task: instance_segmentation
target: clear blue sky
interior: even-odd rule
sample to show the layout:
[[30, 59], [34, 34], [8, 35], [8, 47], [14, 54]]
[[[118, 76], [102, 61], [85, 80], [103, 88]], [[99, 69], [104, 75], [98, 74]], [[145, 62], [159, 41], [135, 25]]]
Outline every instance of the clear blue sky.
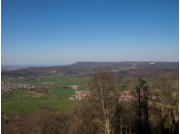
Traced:
[[78, 61], [178, 61], [178, 27], [179, 23], [178, 18], [178, 0], [2, 0], [2, 64], [69, 64]]

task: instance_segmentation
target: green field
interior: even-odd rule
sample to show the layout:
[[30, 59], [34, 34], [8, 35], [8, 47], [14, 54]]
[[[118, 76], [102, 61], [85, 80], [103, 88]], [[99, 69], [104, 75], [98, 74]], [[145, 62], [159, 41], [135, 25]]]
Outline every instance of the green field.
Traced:
[[89, 77], [79, 77], [75, 76], [71, 77], [67, 76], [64, 76], [60, 74], [56, 75], [54, 73], [54, 75], [38, 77], [25, 77], [21, 78], [17, 77], [12, 77], [2, 78], [3, 81], [8, 81], [14, 83], [28, 84], [35, 85], [48, 85], [65, 86], [69, 86], [74, 85], [83, 86], [87, 84], [88, 78]]
[[[50, 91], [50, 92], [48, 95], [44, 94], [46, 95], [41, 94], [41, 97], [38, 92], [34, 92], [33, 91], [33, 95], [30, 91], [25, 90], [21, 90], [13, 91], [9, 92], [9, 97], [7, 98], [2, 98], [2, 112], [9, 113], [20, 113], [25, 114], [34, 112], [38, 111], [41, 107], [50, 107], [58, 110], [62, 110], [66, 108], [71, 104], [75, 102], [71, 100], [68, 98], [74, 94], [74, 93], [73, 89], [69, 89], [65, 88], [67, 89], [58, 89]], [[37, 93], [37, 95], [35, 94]]]
[[[47, 94], [48, 93], [39, 92], [39, 89], [31, 91], [29, 90], [21, 89], [23, 90], [10, 91], [6, 92], [6, 97], [2, 97], [1, 108], [2, 108], [2, 112], [7, 113], [17, 113], [26, 114], [36, 112], [40, 109], [44, 107], [48, 107], [53, 108], [59, 110], [63, 110], [65, 109], [73, 103], [76, 102], [69, 99], [74, 93], [74, 90], [70, 88], [57, 88], [55, 87], [71, 86], [71, 85], [82, 86], [86, 86], [88, 81], [88, 77], [74, 77], [64, 76], [60, 74], [52, 74], [48, 76], [30, 77], [25, 77], [21, 78], [17, 77], [11, 77], [3, 78], [1, 79], [12, 83], [17, 83], [35, 85], [45, 85], [49, 86], [50, 85], [54, 87], [56, 88], [51, 89], [49, 89], [49, 93]], [[83, 89], [79, 89], [77, 90], [81, 90]]]

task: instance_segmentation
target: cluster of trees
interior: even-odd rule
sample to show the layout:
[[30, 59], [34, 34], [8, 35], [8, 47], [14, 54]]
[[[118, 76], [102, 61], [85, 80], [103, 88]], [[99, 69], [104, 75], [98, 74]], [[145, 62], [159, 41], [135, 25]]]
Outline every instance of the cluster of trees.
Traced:
[[89, 90], [91, 94], [88, 100], [82, 101], [73, 106], [65, 111], [58, 111], [51, 109], [45, 108], [41, 109], [38, 113], [32, 115], [24, 116], [20, 116], [16, 115], [16, 117], [9, 118], [2, 114], [2, 133], [5, 134], [73, 134], [178, 134], [179, 127], [178, 102], [178, 90], [173, 88], [174, 84], [171, 80], [162, 79], [158, 80], [150, 84], [145, 81], [141, 79], [137, 80], [133, 87], [131, 94], [134, 97], [129, 100], [124, 101], [120, 101], [120, 97], [123, 91], [128, 89], [128, 85], [121, 84], [117, 76], [112, 73], [107, 69], [105, 69], [93, 75], [89, 82], [88, 90]]

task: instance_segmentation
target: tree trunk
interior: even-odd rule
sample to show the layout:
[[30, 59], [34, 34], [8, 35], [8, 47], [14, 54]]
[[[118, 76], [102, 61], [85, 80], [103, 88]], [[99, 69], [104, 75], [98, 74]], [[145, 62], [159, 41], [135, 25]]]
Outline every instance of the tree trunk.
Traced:
[[106, 124], [105, 129], [106, 134], [110, 134], [110, 121], [107, 117], [106, 122], [105, 126]]

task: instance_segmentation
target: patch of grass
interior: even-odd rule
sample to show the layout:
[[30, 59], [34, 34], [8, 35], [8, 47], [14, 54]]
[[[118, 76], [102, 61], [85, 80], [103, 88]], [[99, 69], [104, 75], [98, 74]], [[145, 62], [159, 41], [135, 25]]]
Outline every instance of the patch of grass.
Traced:
[[[20, 113], [25, 114], [34, 112], [38, 111], [41, 107], [49, 107], [54, 108], [59, 110], [63, 110], [67, 108], [70, 104], [76, 102], [71, 100], [68, 98], [74, 94], [74, 93], [73, 89], [69, 88], [65, 88], [67, 89], [59, 89], [49, 90], [49, 94], [46, 94], [42, 92], [40, 93], [38, 89], [34, 92], [33, 90], [33, 93], [27, 90], [22, 90], [10, 91], [5, 94], [6, 98], [2, 96], [2, 112], [9, 113]], [[49, 86], [50, 85], [54, 85], [58, 87], [69, 86], [75, 85], [79, 86], [83, 86], [87, 85], [88, 77], [81, 77], [75, 76], [71, 77], [65, 76], [61, 74], [52, 74], [48, 76], [33, 77], [31, 76], [22, 78], [16, 77], [10, 77], [10, 79], [9, 79], [5, 77], [4, 80], [7, 80], [12, 83], [28, 84], [33, 85], [45, 85]], [[77, 89], [80, 90], [85, 90], [83, 89]]]
[[60, 75], [55, 74], [51, 75], [47, 77], [34, 78], [32, 77], [27, 77], [23, 79], [19, 79], [18, 77], [13, 77], [9, 80], [7, 81], [14, 83], [20, 83], [35, 85], [49, 85], [64, 86], [68, 86], [75, 85], [82, 86], [87, 85], [87, 82], [89, 78], [87, 77], [79, 77], [77, 76], [71, 77]]
[[57, 90], [52, 90], [48, 95], [44, 96], [34, 97], [32, 94], [25, 90], [21, 90], [13, 91], [10, 96], [11, 97], [6, 98], [2, 98], [2, 102], [1, 109], [2, 107], [2, 112], [9, 113], [17, 113], [26, 114], [38, 111], [41, 107], [50, 107], [55, 109], [62, 110], [66, 109], [70, 104], [74, 103], [74, 101], [70, 100], [69, 97], [74, 93], [73, 90], [74, 89], [55, 89]]

